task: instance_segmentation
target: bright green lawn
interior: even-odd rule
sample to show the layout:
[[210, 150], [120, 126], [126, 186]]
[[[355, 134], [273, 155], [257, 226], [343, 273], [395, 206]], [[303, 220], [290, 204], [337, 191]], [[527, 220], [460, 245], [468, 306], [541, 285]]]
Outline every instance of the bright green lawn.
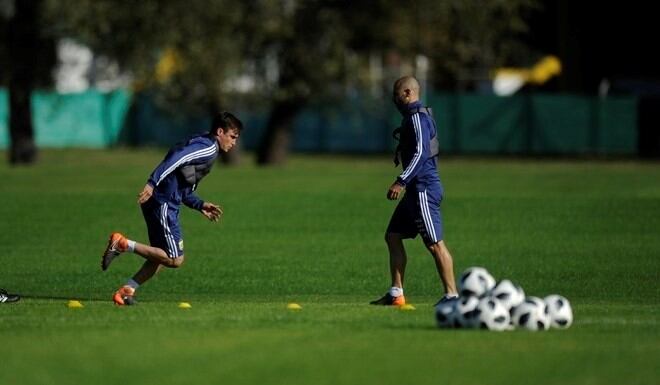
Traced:
[[[150, 172], [163, 155], [163, 151], [74, 151], [43, 151], [38, 166], [11, 168], [0, 161], [0, 286], [26, 296], [16, 305], [0, 305], [0, 384], [381, 384], [655, 384], [660, 382], [660, 334], [658, 328], [660, 294], [660, 167], [657, 163], [484, 160], [442, 160], [441, 175], [447, 192], [443, 206], [446, 241], [454, 256], [457, 273], [472, 265], [486, 266], [497, 278], [513, 279], [532, 295], [562, 294], [572, 301], [576, 320], [571, 330], [540, 333], [436, 330], [431, 305], [441, 294], [433, 265], [419, 239], [407, 243], [410, 256], [405, 295], [418, 309], [410, 312], [365, 305], [388, 289], [387, 253], [382, 237], [394, 204], [383, 197], [396, 172], [388, 158], [295, 157], [284, 167], [260, 169], [248, 163], [233, 169], [218, 167], [203, 181], [198, 194], [225, 207], [225, 217], [221, 225], [208, 223], [201, 215], [184, 209], [182, 216], [187, 262], [179, 271], [167, 270], [139, 290], [139, 307], [114, 308], [109, 297], [141, 264], [136, 255], [121, 256], [105, 274], [100, 271], [100, 256], [110, 231], [119, 230], [138, 240], [146, 240], [146, 230], [135, 198]], [[86, 308], [73, 310], [64, 306], [72, 298], [82, 300]], [[300, 313], [285, 310], [288, 301], [302, 304]], [[194, 308], [182, 311], [175, 304], [188, 300]]]

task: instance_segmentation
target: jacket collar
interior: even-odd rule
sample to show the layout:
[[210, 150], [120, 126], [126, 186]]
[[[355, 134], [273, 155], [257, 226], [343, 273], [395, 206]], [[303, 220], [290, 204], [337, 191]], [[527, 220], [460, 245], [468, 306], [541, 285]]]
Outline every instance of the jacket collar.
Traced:
[[403, 107], [399, 107], [399, 112], [405, 117], [411, 115], [411, 111], [418, 108], [422, 107], [422, 104], [420, 100], [413, 102]]
[[422, 104], [420, 100], [413, 102], [407, 105], [408, 112], [409, 111], [422, 107]]

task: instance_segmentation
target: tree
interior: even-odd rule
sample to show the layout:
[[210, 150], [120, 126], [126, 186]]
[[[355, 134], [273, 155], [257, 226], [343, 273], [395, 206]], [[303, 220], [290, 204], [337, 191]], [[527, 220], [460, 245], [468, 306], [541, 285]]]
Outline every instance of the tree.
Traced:
[[[345, 3], [337, 1], [307, 1], [294, 3], [274, 14], [269, 8], [251, 9], [252, 19], [248, 20], [248, 29], [256, 32], [249, 46], [257, 48], [245, 53], [254, 60], [262, 60], [261, 52], [275, 52], [277, 66], [280, 70], [276, 90], [272, 96], [272, 107], [264, 135], [257, 150], [257, 163], [262, 164], [281, 163], [285, 160], [289, 145], [291, 128], [295, 117], [311, 99], [332, 89], [335, 82], [342, 82], [348, 72], [346, 68], [347, 41], [350, 37], [350, 28], [345, 17]], [[260, 30], [258, 24], [266, 18], [274, 18], [278, 27]], [[271, 12], [264, 14], [264, 10]]]
[[57, 36], [72, 38], [88, 46], [98, 55], [105, 56], [117, 61], [121, 68], [131, 73], [134, 79], [134, 90], [138, 92], [148, 92], [164, 110], [171, 111], [171, 115], [188, 114], [211, 116], [222, 109], [231, 109], [233, 101], [225, 88], [225, 82], [233, 74], [237, 72], [241, 63], [241, 34], [236, 33], [241, 16], [241, 8], [235, 6], [236, 1], [206, 1], [200, 0], [178, 1], [167, 1], [145, 0], [137, 2], [120, 2], [109, 0], [47, 0], [46, 11], [50, 25]]
[[514, 65], [527, 66], [535, 62], [538, 57], [532, 57], [530, 49], [521, 40], [528, 31], [527, 18], [531, 11], [538, 7], [536, 0], [495, 1], [463, 0], [451, 0], [440, 2], [428, 1], [419, 3], [416, 12], [418, 40], [418, 51], [427, 56], [433, 64], [434, 84], [438, 87], [457, 89], [474, 88], [479, 81], [490, 80], [490, 71], [497, 67]]
[[[450, 88], [469, 88], [477, 78], [485, 78], [492, 67], [509, 62], [525, 50], [517, 41], [526, 28], [524, 15], [534, 4], [534, 0], [484, 1], [472, 0], [363, 1], [331, 0], [253, 0], [209, 0], [120, 2], [107, 0], [44, 0], [51, 27], [56, 35], [75, 38], [88, 45], [96, 52], [115, 59], [139, 80], [139, 89], [156, 90], [163, 103], [171, 103], [181, 110], [209, 112], [236, 103], [245, 95], [230, 82], [243, 74], [254, 82], [247, 96], [268, 100], [270, 114], [265, 132], [258, 149], [257, 159], [260, 164], [283, 163], [288, 151], [291, 128], [296, 116], [310, 101], [323, 97], [343, 98], [347, 88], [360, 88], [374, 80], [362, 76], [371, 57], [402, 57], [404, 62], [414, 62], [417, 57], [428, 57], [435, 85]], [[166, 76], [156, 76], [154, 69], [168, 54], [172, 65]], [[389, 90], [391, 79], [386, 78], [381, 86]]]
[[11, 164], [29, 164], [35, 162], [37, 155], [37, 149], [34, 140], [31, 104], [31, 95], [34, 87], [50, 84], [49, 74], [54, 62], [54, 45], [52, 40], [41, 34], [40, 22], [41, 0], [26, 0], [5, 4], [9, 9], [6, 35], [7, 47], [6, 60], [8, 71], [10, 119], [9, 120], [10, 142], [9, 160]]
[[[535, 5], [533, 0], [504, 1], [449, 0], [445, 1], [427, 0], [405, 2], [389, 0], [355, 2], [319, 0], [292, 2], [286, 12], [276, 14], [259, 14], [267, 8], [252, 9], [253, 21], [248, 30], [259, 31], [259, 20], [276, 20], [280, 28], [265, 29], [256, 34], [257, 39], [249, 46], [258, 48], [258, 52], [246, 52], [257, 61], [260, 52], [276, 50], [278, 66], [281, 70], [266, 131], [258, 149], [257, 160], [260, 164], [281, 163], [285, 158], [288, 148], [291, 127], [296, 115], [310, 99], [338, 91], [343, 93], [345, 82], [351, 82], [358, 87], [366, 81], [351, 75], [360, 72], [360, 63], [375, 52], [381, 55], [394, 51], [398, 56], [413, 57], [423, 56], [431, 59], [436, 86], [463, 87], [466, 82], [488, 78], [488, 71], [513, 59], [526, 50], [517, 41], [526, 30], [524, 13]], [[354, 60], [355, 65], [346, 59], [352, 56], [364, 59]], [[384, 79], [388, 88], [392, 79]]]

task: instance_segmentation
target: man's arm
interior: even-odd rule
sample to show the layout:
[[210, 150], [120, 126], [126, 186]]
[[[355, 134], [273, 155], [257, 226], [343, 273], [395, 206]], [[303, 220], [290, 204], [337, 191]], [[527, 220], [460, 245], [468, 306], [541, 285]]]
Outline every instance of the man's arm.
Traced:
[[201, 209], [202, 214], [210, 220], [210, 221], [217, 222], [222, 218], [223, 212], [222, 208], [218, 205], [208, 202], [204, 202]]
[[138, 194], [138, 201], [139, 205], [144, 203], [150, 199], [153, 193], [153, 188], [154, 188], [151, 184], [147, 183], [144, 187], [142, 191]]
[[396, 183], [404, 187], [417, 175], [422, 168], [424, 161], [430, 156], [430, 125], [432, 125], [427, 116], [418, 112], [418, 113], [412, 115], [411, 118], [413, 129], [415, 136], [415, 147], [416, 149], [412, 159], [406, 168], [397, 178]]
[[182, 202], [188, 207], [195, 210], [201, 211], [202, 207], [203, 207], [204, 201], [197, 196], [194, 192], [190, 192], [190, 193], [183, 196], [182, 198]]
[[205, 202], [197, 196], [194, 192], [190, 192], [182, 197], [182, 202], [188, 207], [199, 211], [206, 217], [210, 220], [216, 222], [222, 217], [223, 213], [222, 208], [218, 205], [209, 202]]
[[199, 143], [191, 143], [191, 144], [170, 150], [163, 160], [154, 170], [150, 176], [147, 183], [153, 187], [155, 187], [162, 182], [165, 178], [179, 167], [185, 164], [216, 155], [217, 148], [215, 144], [210, 146]]

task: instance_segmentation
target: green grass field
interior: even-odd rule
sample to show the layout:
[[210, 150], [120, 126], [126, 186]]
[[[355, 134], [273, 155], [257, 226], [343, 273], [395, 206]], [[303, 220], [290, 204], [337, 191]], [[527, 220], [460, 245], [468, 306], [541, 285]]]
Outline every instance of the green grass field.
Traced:
[[[163, 155], [163, 151], [74, 151], [44, 151], [37, 166], [12, 168], [0, 161], [0, 286], [26, 296], [17, 305], [0, 304], [0, 384], [347, 384], [657, 384], [660, 380], [660, 335], [658, 325], [660, 300], [660, 169], [658, 163], [443, 159], [440, 171], [446, 191], [443, 207], [446, 241], [454, 256], [456, 275], [469, 266], [485, 266], [497, 278], [511, 278], [532, 295], [562, 294], [572, 301], [576, 321], [569, 330], [538, 333], [519, 331], [502, 333], [435, 329], [432, 305], [442, 293], [432, 262], [419, 239], [408, 241], [409, 261], [405, 296], [418, 310], [406, 311], [366, 305], [388, 288], [387, 254], [382, 235], [395, 204], [385, 199], [385, 191], [397, 173], [388, 158], [295, 157], [284, 167], [259, 169], [248, 161], [236, 168], [217, 167], [201, 185], [199, 196], [223, 204], [226, 214], [221, 224], [211, 224], [197, 213], [184, 209], [181, 218], [188, 258], [182, 269], [165, 271], [139, 290], [139, 307], [115, 308], [110, 296], [142, 263], [136, 255], [123, 255], [105, 273], [100, 270], [100, 256], [110, 231], [121, 230], [134, 239], [146, 241], [146, 231], [136, 199], [148, 175]], [[84, 309], [68, 309], [67, 299], [81, 299]], [[301, 303], [303, 311], [286, 311], [287, 302]], [[192, 309], [178, 309], [180, 301], [190, 301]]]

